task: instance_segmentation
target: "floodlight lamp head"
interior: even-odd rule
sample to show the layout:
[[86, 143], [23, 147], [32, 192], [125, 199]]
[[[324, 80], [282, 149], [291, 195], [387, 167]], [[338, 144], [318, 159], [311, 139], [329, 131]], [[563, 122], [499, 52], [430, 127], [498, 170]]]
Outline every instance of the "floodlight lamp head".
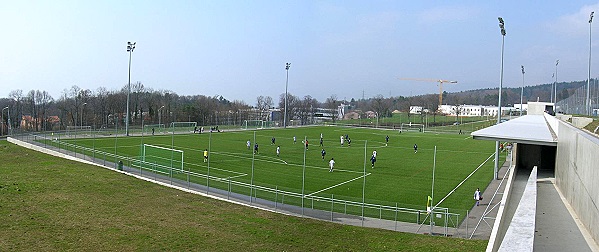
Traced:
[[559, 60], [556, 60], [556, 67], [559, 63]]
[[286, 63], [286, 68], [285, 66], [286, 70], [289, 70], [291, 63]]
[[589, 23], [592, 23], [593, 15], [594, 15], [594, 11], [592, 12], [591, 12], [589, 20]]
[[524, 66], [522, 65], [521, 64], [522, 74], [525, 74]]

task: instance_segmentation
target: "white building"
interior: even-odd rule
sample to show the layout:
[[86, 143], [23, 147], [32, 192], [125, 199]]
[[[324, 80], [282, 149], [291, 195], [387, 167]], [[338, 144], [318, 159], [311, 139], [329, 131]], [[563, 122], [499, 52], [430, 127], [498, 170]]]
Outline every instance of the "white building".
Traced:
[[429, 111], [428, 109], [424, 108], [421, 106], [410, 106], [410, 110], [409, 113], [412, 114], [420, 114], [424, 112], [424, 113], [428, 113]]
[[[496, 106], [471, 105], [463, 104], [465, 105], [457, 105], [459, 106], [451, 105], [441, 105], [439, 108], [442, 113], [453, 116], [457, 114], [460, 116], [497, 116], [497, 112], [498, 110]], [[502, 115], [509, 114], [509, 112], [514, 109], [511, 107], [502, 107]]]

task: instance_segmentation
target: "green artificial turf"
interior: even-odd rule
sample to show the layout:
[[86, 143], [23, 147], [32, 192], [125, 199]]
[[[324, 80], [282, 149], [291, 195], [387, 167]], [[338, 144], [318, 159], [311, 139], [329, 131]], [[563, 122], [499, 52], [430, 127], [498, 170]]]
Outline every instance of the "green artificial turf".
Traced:
[[[303, 186], [305, 195], [361, 203], [363, 190], [366, 203], [425, 211], [428, 196], [433, 196], [433, 201], [437, 202], [443, 198], [494, 152], [494, 142], [473, 140], [469, 135], [425, 133], [375, 129], [331, 126], [279, 129], [229, 131], [199, 134], [165, 134], [124, 137], [97, 137], [93, 139], [59, 139], [60, 141], [112, 154], [116, 151], [117, 155], [126, 156], [133, 160], [150, 159], [149, 154], [142, 158], [144, 144], [176, 149], [184, 152], [184, 169], [199, 175], [190, 177], [191, 182], [206, 185], [205, 174], [211, 174], [210, 186], [229, 190], [228, 180], [270, 188], [274, 191], [257, 190], [256, 196], [272, 200], [281, 200], [274, 188], [282, 193], [287, 192], [301, 195]], [[472, 194], [476, 188], [485, 188], [492, 177], [493, 163], [491, 158], [485, 165], [439, 205], [463, 216], [473, 205]], [[394, 219], [394, 211], [371, 210], [365, 213], [369, 216], [381, 216]], [[162, 149], [162, 158], [168, 159], [161, 165], [170, 165], [170, 157], [180, 161], [179, 155]], [[361, 208], [336, 205], [337, 211], [359, 214]], [[161, 171], [170, 176], [171, 172], [150, 165], [143, 165], [145, 171]], [[230, 186], [234, 192], [250, 194], [250, 187]], [[301, 205], [300, 197], [286, 197], [284, 203]], [[370, 158], [374, 149], [378, 153], [375, 168], [371, 168]], [[309, 201], [316, 208], [331, 209], [330, 203], [319, 205], [318, 201]], [[340, 136], [347, 134], [351, 140], [351, 148], [346, 142], [341, 147]], [[329, 172], [328, 161], [332, 158], [336, 160], [334, 172]], [[204, 163], [202, 151], [209, 148], [209, 161]], [[172, 173], [175, 177], [186, 181], [187, 175]], [[253, 155], [253, 144], [259, 143], [259, 152]], [[405, 221], [416, 221], [416, 217], [399, 217]], [[432, 189], [433, 165], [435, 168], [434, 195]], [[303, 143], [305, 137], [309, 143], [309, 149], [305, 150]], [[282, 153], [277, 158], [275, 150], [279, 145]], [[324, 161], [321, 155], [323, 147], [327, 152]], [[252, 147], [247, 149], [246, 140], [251, 140]], [[318, 145], [322, 133], [324, 147]], [[137, 166], [135, 162], [125, 162], [125, 165]], [[418, 152], [414, 153], [413, 145], [418, 144]], [[388, 146], [384, 140], [388, 134], [389, 138]], [[158, 155], [155, 148], [151, 155]], [[270, 143], [273, 136], [276, 144]], [[174, 166], [181, 169], [175, 160]], [[107, 157], [109, 162], [116, 159]], [[435, 158], [434, 151], [436, 146], [437, 153]], [[293, 135], [297, 140], [294, 144]]]
[[[2, 160], [0, 167], [0, 251], [234, 251], [238, 250], [249, 251], [481, 251], [485, 249], [487, 241], [436, 237], [349, 226], [309, 219], [305, 219], [267, 212], [207, 198], [164, 187], [98, 167], [53, 157], [2, 142], [0, 146], [0, 156]], [[194, 136], [196, 141], [205, 136]]]

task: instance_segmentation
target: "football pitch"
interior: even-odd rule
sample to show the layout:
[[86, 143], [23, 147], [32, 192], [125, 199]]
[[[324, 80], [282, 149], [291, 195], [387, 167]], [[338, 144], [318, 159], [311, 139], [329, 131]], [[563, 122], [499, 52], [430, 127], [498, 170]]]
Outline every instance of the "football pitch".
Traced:
[[[448, 194], [485, 161], [489, 160], [439, 205], [463, 216], [475, 203], [472, 196], [476, 187], [484, 190], [493, 176], [493, 159], [488, 159], [494, 152], [494, 142], [473, 140], [469, 135], [404, 132], [393, 130], [331, 126], [313, 126], [296, 128], [229, 131], [197, 134], [164, 134], [122, 137], [97, 137], [93, 139], [62, 139], [61, 141], [87, 148], [128, 157], [137, 160], [150, 160], [148, 150], [144, 156], [144, 145], [155, 146], [154, 152], [162, 152], [162, 159], [169, 159], [174, 168], [170, 171], [160, 169], [160, 165], [139, 165], [145, 170], [161, 173], [194, 183], [248, 195], [252, 192], [246, 188], [230, 188], [241, 183], [298, 195], [304, 195], [312, 199], [311, 203], [314, 208], [314, 198], [321, 198], [361, 202], [364, 193], [364, 203], [415, 209], [426, 210], [428, 196], [434, 196], [433, 202], [437, 202]], [[280, 195], [269, 194], [253, 191], [255, 197], [281, 201]], [[193, 175], [188, 178], [185, 172], [181, 172], [180, 157], [178, 153], [183, 153], [183, 169]], [[371, 167], [370, 157], [375, 149], [377, 153], [375, 167]], [[346, 135], [351, 139], [351, 147], [346, 140], [341, 146], [340, 137]], [[334, 171], [329, 173], [329, 160], [335, 159]], [[301, 205], [300, 201], [288, 199], [283, 203]], [[434, 195], [432, 190], [433, 166], [435, 167], [434, 182]], [[209, 159], [205, 162], [203, 153], [207, 148]], [[254, 146], [257, 142], [259, 151], [254, 154]], [[323, 160], [321, 153], [323, 148], [327, 152]], [[319, 146], [321, 133], [323, 137], [323, 146]], [[304, 138], [308, 140], [308, 149], [303, 143]], [[418, 152], [414, 151], [414, 144], [418, 144]], [[171, 148], [181, 151], [176, 153], [170, 151]], [[348, 211], [358, 215], [360, 211]], [[280, 154], [275, 153], [280, 146]], [[388, 145], [385, 136], [389, 136]], [[248, 139], [251, 146], [247, 147]]]

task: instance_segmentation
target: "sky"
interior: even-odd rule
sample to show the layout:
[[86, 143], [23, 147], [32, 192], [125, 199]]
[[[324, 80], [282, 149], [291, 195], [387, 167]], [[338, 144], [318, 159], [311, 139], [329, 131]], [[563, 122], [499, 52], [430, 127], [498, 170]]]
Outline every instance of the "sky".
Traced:
[[[285, 63], [290, 62], [288, 92], [301, 98], [308, 95], [322, 102], [331, 95], [341, 99], [418, 95], [438, 92], [437, 82], [401, 80], [407, 78], [456, 80], [458, 84], [444, 84], [443, 89], [448, 92], [499, 87], [502, 39], [497, 17], [505, 19], [504, 87], [520, 87], [522, 83], [521, 65], [525, 66], [524, 85], [552, 84], [558, 58], [558, 81], [587, 80], [589, 68], [589, 49], [598, 53], [599, 25], [588, 23], [590, 12], [599, 10], [599, 1], [377, 1], [259, 1], [198, 1], [141, 1], [113, 0], [99, 1], [83, 0], [13, 1], [3, 0], [0, 9], [0, 97], [8, 97], [10, 90], [46, 90], [56, 99], [74, 85], [94, 91], [101, 87], [116, 91], [127, 85], [129, 57], [126, 47], [128, 41], [137, 43], [132, 55], [131, 82], [142, 82], [146, 88], [176, 92], [180, 95], [220, 95], [229, 100], [239, 100], [255, 106], [258, 95], [271, 96], [276, 103], [285, 92], [286, 76]], [[591, 66], [591, 77], [599, 77], [599, 56]], [[596, 35], [589, 41], [589, 29]]]

